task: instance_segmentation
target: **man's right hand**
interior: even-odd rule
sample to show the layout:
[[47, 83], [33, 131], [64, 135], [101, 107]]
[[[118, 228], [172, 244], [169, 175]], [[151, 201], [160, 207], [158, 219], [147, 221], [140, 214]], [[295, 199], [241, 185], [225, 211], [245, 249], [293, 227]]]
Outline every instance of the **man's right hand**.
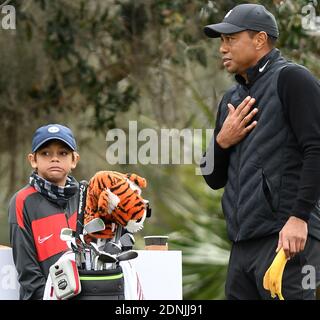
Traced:
[[228, 105], [229, 113], [220, 131], [217, 136], [216, 140], [220, 147], [225, 149], [230, 147], [240, 142], [257, 124], [257, 120], [250, 123], [254, 116], [257, 114], [258, 110], [257, 108], [251, 109], [255, 102], [255, 99], [248, 96], [243, 101], [239, 106], [235, 109], [233, 105], [229, 103]]

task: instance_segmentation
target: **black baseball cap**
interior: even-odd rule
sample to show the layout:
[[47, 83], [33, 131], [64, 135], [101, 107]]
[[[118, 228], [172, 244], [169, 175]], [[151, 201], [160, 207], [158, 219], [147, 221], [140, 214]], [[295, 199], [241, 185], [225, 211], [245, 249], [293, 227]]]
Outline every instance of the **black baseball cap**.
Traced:
[[252, 4], [242, 4], [235, 7], [227, 13], [222, 22], [217, 24], [208, 25], [204, 27], [204, 32], [207, 36], [211, 38], [215, 38], [220, 37], [221, 34], [230, 34], [240, 32], [246, 30], [263, 31], [274, 38], [278, 38], [279, 34], [277, 23], [274, 16], [262, 5]]

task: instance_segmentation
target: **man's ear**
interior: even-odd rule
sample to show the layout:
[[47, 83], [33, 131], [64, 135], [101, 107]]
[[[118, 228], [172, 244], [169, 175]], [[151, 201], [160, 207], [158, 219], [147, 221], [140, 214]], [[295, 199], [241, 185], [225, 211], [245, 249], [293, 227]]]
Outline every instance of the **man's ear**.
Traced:
[[35, 171], [37, 169], [36, 154], [34, 153], [29, 153], [31, 154], [27, 154], [29, 155], [27, 156], [31, 166]]
[[76, 168], [77, 164], [80, 160], [80, 156], [77, 152], [73, 151], [72, 160], [72, 162], [71, 169], [75, 169]]
[[262, 31], [257, 34], [256, 33], [255, 40], [256, 50], [260, 50], [264, 48], [268, 41], [268, 36], [266, 32]]

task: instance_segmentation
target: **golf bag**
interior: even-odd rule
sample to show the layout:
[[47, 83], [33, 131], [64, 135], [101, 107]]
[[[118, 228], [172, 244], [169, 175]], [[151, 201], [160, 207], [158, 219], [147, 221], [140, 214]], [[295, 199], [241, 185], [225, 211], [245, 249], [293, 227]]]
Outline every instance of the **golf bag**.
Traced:
[[[144, 300], [143, 289], [138, 275], [133, 264], [129, 261], [122, 261], [120, 265], [113, 269], [103, 270], [83, 270], [75, 268], [75, 272], [77, 273], [80, 280], [79, 289], [76, 296], [70, 294], [66, 299], [83, 300]], [[49, 276], [47, 279], [44, 293], [43, 300], [57, 300], [62, 298], [57, 297], [53, 282], [62, 279], [54, 279], [54, 277]], [[67, 260], [75, 262], [75, 253], [70, 250], [65, 253], [55, 264], [63, 266], [63, 261]], [[65, 291], [70, 290], [70, 287], [66, 287]], [[68, 278], [66, 281], [69, 282]]]
[[[78, 270], [81, 286], [81, 293], [72, 298], [75, 300], [125, 300], [124, 291], [124, 278], [121, 266], [120, 265], [113, 269], [103, 270]], [[78, 212], [76, 232], [76, 238], [83, 232], [84, 214], [84, 210], [86, 202], [85, 200], [86, 196], [87, 186], [88, 185], [86, 181], [80, 181], [80, 188], [78, 206]]]
[[[99, 223], [92, 227], [93, 220], [84, 226], [83, 221], [84, 210], [86, 202], [86, 195], [87, 183], [83, 180], [79, 186], [80, 190], [79, 194], [77, 223], [75, 232], [67, 228], [63, 228], [61, 232], [60, 238], [68, 242], [68, 246], [71, 250], [68, 251], [52, 266], [50, 275], [47, 280], [45, 291], [43, 299], [48, 300], [64, 299], [85, 300], [137, 300], [143, 299], [143, 292], [138, 275], [133, 264], [129, 260], [134, 259], [138, 254], [132, 250], [128, 250], [133, 247], [134, 239], [131, 234], [126, 237], [124, 230], [120, 225], [116, 226], [116, 232], [112, 246], [108, 250], [100, 249], [98, 243], [93, 243], [87, 244], [84, 240], [84, 231], [89, 233], [102, 228]], [[91, 224], [90, 231], [86, 228]], [[90, 258], [86, 257], [88, 252]], [[104, 245], [111, 244], [111, 242]], [[120, 242], [122, 247], [119, 246]]]
[[71, 299], [76, 300], [125, 300], [124, 289], [124, 277], [121, 266], [119, 266], [115, 269], [103, 270], [99, 271], [87, 270], [79, 270], [79, 275], [82, 289], [80, 294]]

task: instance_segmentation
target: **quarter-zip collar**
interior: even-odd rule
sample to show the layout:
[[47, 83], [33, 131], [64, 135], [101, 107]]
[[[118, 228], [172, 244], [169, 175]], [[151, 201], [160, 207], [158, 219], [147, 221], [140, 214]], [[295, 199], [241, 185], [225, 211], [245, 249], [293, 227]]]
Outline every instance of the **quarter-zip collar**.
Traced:
[[247, 84], [246, 81], [240, 74], [235, 75], [235, 78], [238, 83], [245, 86], [250, 87], [252, 86], [255, 81], [256, 81], [269, 69], [275, 59], [276, 60], [280, 55], [280, 51], [275, 48], [270, 51], [270, 52], [260, 59], [256, 65], [247, 69], [246, 74], [247, 72], [248, 82]]

